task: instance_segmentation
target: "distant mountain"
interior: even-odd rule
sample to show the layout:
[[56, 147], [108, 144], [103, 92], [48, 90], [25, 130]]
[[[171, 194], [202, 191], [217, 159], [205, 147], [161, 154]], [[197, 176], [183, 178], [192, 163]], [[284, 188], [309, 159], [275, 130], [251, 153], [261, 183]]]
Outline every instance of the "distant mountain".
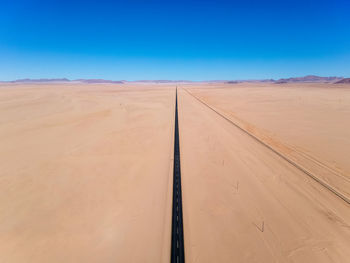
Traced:
[[275, 82], [275, 80], [273, 79], [259, 79], [257, 80], [243, 80], [242, 82], [258, 83], [259, 83], [263, 82], [262, 83], [268, 82], [267, 83], [271, 82]]
[[76, 81], [84, 83], [94, 84], [103, 83], [121, 84], [125, 83], [122, 81], [107, 80], [103, 79], [76, 79], [78, 80], [74, 80]]
[[284, 78], [280, 79], [275, 82], [276, 84], [285, 83], [305, 82], [334, 82], [344, 79], [341, 77], [323, 77], [312, 75], [306, 75], [308, 76], [300, 77], [288, 78]]
[[343, 78], [343, 79], [336, 82], [334, 83], [337, 84], [350, 84], [350, 78]]
[[66, 78], [60, 78], [48, 79], [44, 78], [38, 79], [31, 79], [28, 78], [24, 79], [20, 79], [12, 81], [10, 81], [8, 82], [15, 83], [38, 83], [55, 82], [69, 82], [70, 80]]
[[72, 82], [76, 83], [97, 84], [113, 84], [136, 83], [152, 83], [156, 84], [187, 83], [215, 83], [236, 84], [244, 82], [255, 83], [265, 82], [269, 83], [269, 82], [278, 84], [285, 83], [301, 83], [305, 82], [328, 83], [350, 83], [350, 78], [336, 77], [323, 77], [312, 75], [306, 75], [308, 76], [301, 77], [283, 78], [278, 80], [268, 79], [261, 79], [253, 80], [255, 79], [241, 80], [222, 80], [200, 81], [178, 80], [144, 80], [132, 81], [116, 80], [94, 79], [82, 79], [70, 80], [66, 78], [56, 78], [48, 79], [50, 78], [32, 79], [27, 78], [25, 79], [20, 79], [12, 81], [0, 81], [0, 83], [43, 83]]
[[142, 83], [154, 83], [158, 84], [171, 83], [191, 83], [194, 81], [182, 80], [137, 80], [133, 81], [129, 81], [127, 82]]
[[[0, 81], [3, 83], [43, 83], [62, 82], [70, 82], [72, 81], [66, 78], [54, 78], [50, 79], [46, 78], [36, 79], [31, 79], [27, 78], [25, 79], [20, 79], [12, 81]], [[119, 81], [100, 79], [76, 79], [78, 80], [74, 80], [74, 82], [89, 83], [89, 84], [100, 83], [105, 83], [120, 84], [124, 83], [123, 81]]]

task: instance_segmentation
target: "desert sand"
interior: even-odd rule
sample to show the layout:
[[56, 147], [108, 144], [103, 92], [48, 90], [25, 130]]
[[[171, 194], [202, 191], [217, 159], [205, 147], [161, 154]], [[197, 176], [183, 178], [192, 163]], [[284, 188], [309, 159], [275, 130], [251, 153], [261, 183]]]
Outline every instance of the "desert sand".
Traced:
[[[175, 84], [40, 84], [0, 84], [0, 262], [170, 262], [170, 251], [173, 161]], [[348, 119], [350, 111], [350, 89], [346, 85], [318, 84], [274, 84], [268, 83], [230, 84], [217, 83], [182, 84], [178, 90], [180, 146], [185, 250], [186, 262], [350, 262], [350, 206], [345, 199], [349, 196], [350, 167], [346, 157], [350, 155], [350, 123]], [[320, 182], [307, 175], [305, 171], [318, 178]]]
[[214, 89], [192, 89], [191, 93], [214, 109], [269, 145], [317, 177], [350, 200], [350, 165], [349, 160], [350, 150], [350, 89], [349, 85], [319, 84], [301, 83], [303, 84], [286, 84], [282, 85], [270, 84], [245, 84], [220, 86], [216, 85]]
[[[350, 205], [328, 190], [266, 147], [259, 143], [195, 98], [190, 93], [203, 96], [208, 100], [216, 101], [222, 107], [236, 103], [248, 107], [251, 100], [255, 99], [257, 103], [264, 103], [269, 96], [251, 97], [250, 93], [259, 92], [261, 88], [244, 89], [244, 85], [236, 99], [234, 95], [229, 96], [237, 87], [223, 91], [194, 87], [179, 92], [179, 118], [182, 165], [185, 253], [189, 262], [348, 262], [350, 255], [348, 248], [350, 244]], [[274, 124], [284, 126], [285, 113], [277, 102], [274, 115]], [[248, 112], [252, 115], [256, 114], [262, 118], [266, 117], [253, 104]], [[278, 87], [273, 87], [269, 95], [272, 96], [274, 91], [283, 99], [284, 92]], [[307, 113], [317, 116], [316, 110]], [[294, 111], [284, 102], [285, 108]], [[344, 145], [337, 145], [345, 152]], [[304, 93], [300, 87], [296, 92]], [[222, 99], [223, 104], [219, 103], [218, 97]], [[220, 97], [215, 94], [227, 94]], [[288, 103], [292, 107], [294, 103]]]
[[173, 138], [175, 92], [173, 88], [122, 87], [109, 85], [32, 85], [3, 86], [0, 89], [0, 254], [0, 262], [153, 262], [165, 262], [169, 259], [171, 214], [171, 197]]

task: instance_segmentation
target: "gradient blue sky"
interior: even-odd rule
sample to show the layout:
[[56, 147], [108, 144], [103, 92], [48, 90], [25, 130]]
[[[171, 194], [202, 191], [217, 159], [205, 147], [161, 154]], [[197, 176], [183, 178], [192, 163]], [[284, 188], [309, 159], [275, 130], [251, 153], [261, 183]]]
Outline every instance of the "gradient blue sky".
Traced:
[[297, 0], [273, 1], [258, 1], [254, 0], [238, 1], [209, 1], [205, 0], [151, 1], [132, 0], [126, 1], [78, 1], [0, 0], [0, 80], [11, 80], [21, 78], [95, 78], [136, 80], [143, 79], [184, 79], [193, 80], [277, 78], [313, 74], [327, 76], [333, 75], [350, 77], [350, 1]]

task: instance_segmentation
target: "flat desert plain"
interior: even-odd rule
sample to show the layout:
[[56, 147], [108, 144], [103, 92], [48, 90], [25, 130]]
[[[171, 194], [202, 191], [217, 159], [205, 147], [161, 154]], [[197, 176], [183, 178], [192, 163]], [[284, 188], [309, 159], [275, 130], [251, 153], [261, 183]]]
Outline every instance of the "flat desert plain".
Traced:
[[15, 85], [0, 88], [0, 168], [0, 262], [145, 262], [165, 262], [169, 259], [171, 218], [171, 196], [174, 113], [175, 89], [147, 87], [134, 88], [105, 85]]
[[[175, 84], [0, 84], [0, 262], [169, 262], [170, 258], [174, 137]], [[302, 83], [298, 84], [245, 83], [241, 84], [204, 83], [178, 85], [178, 103], [185, 256], [187, 262], [350, 262], [350, 168], [348, 160], [350, 153], [350, 87], [345, 85]]]

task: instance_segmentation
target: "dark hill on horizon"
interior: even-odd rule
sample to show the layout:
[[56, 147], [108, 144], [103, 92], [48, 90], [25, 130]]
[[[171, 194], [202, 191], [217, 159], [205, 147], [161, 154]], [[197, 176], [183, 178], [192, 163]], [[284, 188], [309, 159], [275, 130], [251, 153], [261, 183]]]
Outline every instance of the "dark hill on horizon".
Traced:
[[337, 84], [350, 84], [350, 78], [343, 78], [343, 79], [336, 82], [334, 83]]
[[337, 77], [333, 76], [329, 77], [323, 77], [312, 75], [306, 75], [308, 76], [300, 77], [284, 78], [280, 79], [275, 82], [277, 84], [286, 83], [305, 82], [334, 82], [339, 81], [343, 79], [343, 77]]

